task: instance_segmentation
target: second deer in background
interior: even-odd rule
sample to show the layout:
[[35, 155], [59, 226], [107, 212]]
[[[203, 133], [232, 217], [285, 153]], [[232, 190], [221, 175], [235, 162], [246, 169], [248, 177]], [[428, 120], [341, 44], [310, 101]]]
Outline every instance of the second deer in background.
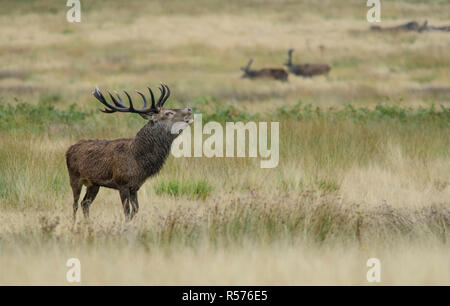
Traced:
[[271, 78], [277, 80], [283, 81], [287, 81], [288, 77], [288, 74], [286, 70], [281, 68], [265, 68], [258, 70], [251, 70], [250, 67], [253, 63], [253, 59], [250, 59], [246, 67], [241, 67], [241, 70], [245, 72], [244, 73], [241, 78], [247, 78], [251, 79], [260, 78]]
[[284, 65], [288, 67], [289, 72], [298, 76], [308, 77], [312, 77], [317, 75], [328, 74], [331, 69], [331, 67], [327, 64], [293, 64], [292, 61], [292, 54], [294, 50], [295, 49], [289, 49], [288, 52], [288, 60]]

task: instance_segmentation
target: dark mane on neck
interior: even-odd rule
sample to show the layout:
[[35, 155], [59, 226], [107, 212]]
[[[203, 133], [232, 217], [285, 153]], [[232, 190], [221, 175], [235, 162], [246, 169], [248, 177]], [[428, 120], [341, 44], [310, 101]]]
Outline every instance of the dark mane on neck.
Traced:
[[172, 142], [174, 138], [166, 124], [149, 122], [138, 132], [133, 142], [133, 152], [137, 162], [142, 171], [144, 178], [148, 177], [159, 172], [164, 164], [169, 154]]

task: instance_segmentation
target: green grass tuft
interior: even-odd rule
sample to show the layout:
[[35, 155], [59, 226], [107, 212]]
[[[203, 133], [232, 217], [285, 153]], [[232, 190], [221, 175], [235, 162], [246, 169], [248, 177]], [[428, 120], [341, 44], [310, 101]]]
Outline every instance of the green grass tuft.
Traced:
[[199, 180], [201, 181], [191, 183], [171, 181], [166, 182], [162, 182], [160, 185], [155, 187], [155, 194], [160, 195], [167, 194], [175, 197], [186, 196], [191, 199], [198, 199], [205, 200], [210, 194], [212, 190], [212, 186], [208, 184], [208, 182], [204, 180]]

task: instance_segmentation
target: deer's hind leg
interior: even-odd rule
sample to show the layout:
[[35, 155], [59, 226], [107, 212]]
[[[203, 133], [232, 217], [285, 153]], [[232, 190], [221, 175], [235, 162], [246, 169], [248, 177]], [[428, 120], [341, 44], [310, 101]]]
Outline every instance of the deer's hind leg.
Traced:
[[74, 224], [76, 220], [76, 214], [78, 207], [78, 203], [82, 188], [82, 184], [79, 178], [80, 177], [70, 177], [70, 182], [73, 193], [73, 199], [74, 197], [73, 204], [73, 220]]
[[130, 199], [132, 207], [133, 208], [131, 213], [130, 216], [130, 221], [136, 215], [139, 209], [139, 205], [137, 195], [137, 191], [130, 191]]
[[100, 186], [96, 185], [90, 185], [92, 186], [88, 186], [87, 189], [86, 193], [81, 203], [82, 209], [83, 207], [83, 212], [85, 219], [88, 219], [89, 217], [89, 208], [92, 203], [97, 195], [99, 190]]

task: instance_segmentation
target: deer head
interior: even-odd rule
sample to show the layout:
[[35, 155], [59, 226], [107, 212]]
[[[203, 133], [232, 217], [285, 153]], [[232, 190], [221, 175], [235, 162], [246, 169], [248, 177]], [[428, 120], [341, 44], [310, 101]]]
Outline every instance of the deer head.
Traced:
[[250, 68], [251, 64], [252, 66], [253, 60], [254, 59], [250, 58], [248, 64], [246, 66], [242, 67], [241, 66], [241, 70], [245, 73], [242, 76], [242, 78], [245, 78], [249, 76]]
[[290, 67], [288, 66], [292, 66], [292, 54], [294, 50], [294, 48], [293, 50], [292, 48], [288, 50], [288, 58], [287, 62], [284, 63], [284, 65]]
[[426, 19], [422, 25], [418, 30], [420, 32], [422, 32], [428, 29], [428, 22]]
[[153, 125], [155, 124], [164, 125], [166, 129], [171, 131], [175, 127], [179, 133], [186, 127], [194, 121], [189, 117], [192, 113], [192, 108], [164, 108], [164, 105], [170, 95], [170, 90], [167, 85], [162, 84], [159, 88], [161, 94], [157, 102], [155, 102], [154, 94], [150, 88], [148, 88], [151, 100], [151, 105], [147, 108], [147, 100], [142, 92], [136, 91], [142, 98], [144, 106], [139, 109], [134, 107], [130, 94], [126, 91], [124, 91], [130, 106], [126, 106], [120, 95], [116, 91], [115, 93], [116, 97], [108, 91], [108, 93], [113, 103], [114, 104], [109, 103], [97, 87], [95, 89], [93, 93], [94, 97], [106, 107], [102, 112], [106, 113], [125, 112], [138, 114], [145, 119], [149, 121], [149, 123]]

